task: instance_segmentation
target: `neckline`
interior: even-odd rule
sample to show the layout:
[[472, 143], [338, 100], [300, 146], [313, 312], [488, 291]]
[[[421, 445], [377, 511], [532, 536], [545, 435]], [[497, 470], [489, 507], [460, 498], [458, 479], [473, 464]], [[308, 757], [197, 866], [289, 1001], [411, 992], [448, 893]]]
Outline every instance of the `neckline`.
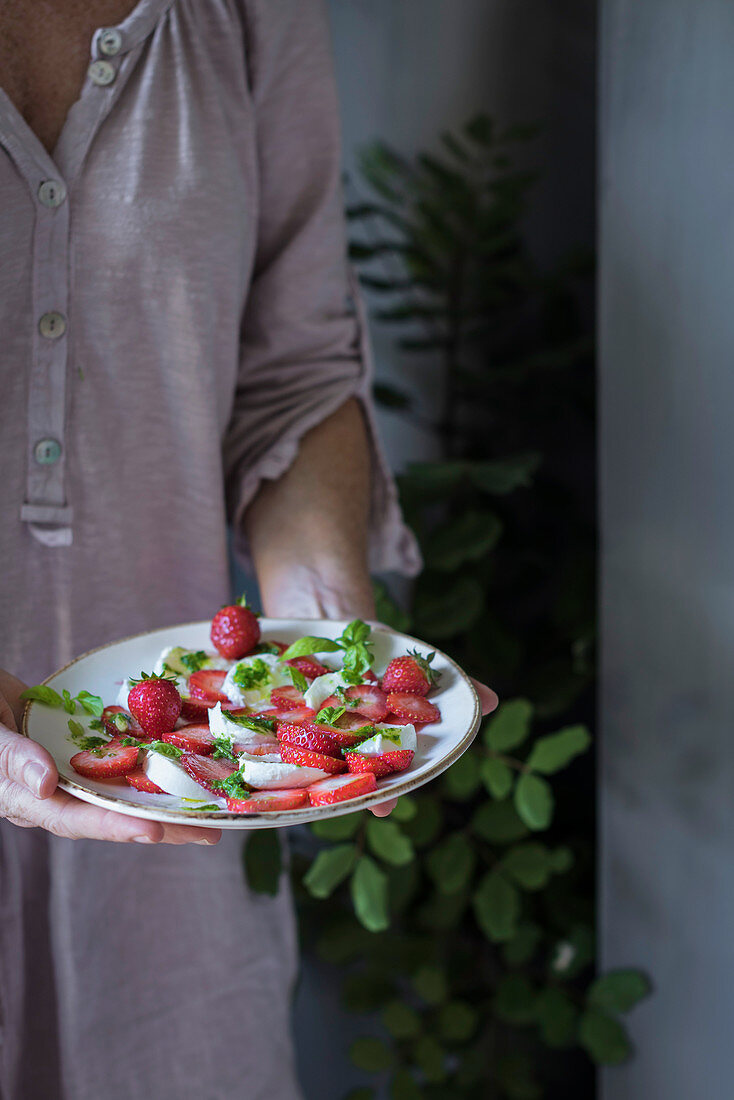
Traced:
[[[89, 77], [85, 74], [78, 96], [70, 106], [53, 149], [49, 151], [5, 91], [0, 86], [0, 125], [5, 114], [9, 141], [18, 153], [24, 152], [25, 158], [31, 157], [41, 172], [48, 176], [63, 178], [65, 174], [62, 170], [63, 154], [69, 142], [69, 131], [73, 128], [75, 119], [84, 104], [89, 85]], [[147, 38], [164, 12], [173, 4], [176, 0], [140, 0], [120, 23], [95, 28], [90, 41], [90, 62], [102, 58], [98, 43], [101, 33], [113, 27], [119, 31], [122, 39], [120, 50], [116, 56], [120, 57], [134, 49]]]

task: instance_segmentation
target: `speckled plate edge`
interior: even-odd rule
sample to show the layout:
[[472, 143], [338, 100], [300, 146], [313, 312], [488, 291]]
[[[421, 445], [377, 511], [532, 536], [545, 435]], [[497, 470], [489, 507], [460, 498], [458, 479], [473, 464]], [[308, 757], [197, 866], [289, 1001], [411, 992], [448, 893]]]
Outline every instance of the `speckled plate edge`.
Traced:
[[[58, 786], [81, 800], [109, 809], [114, 808], [125, 815], [172, 824], [196, 824], [206, 827], [241, 830], [272, 827], [286, 827], [355, 812], [414, 791], [432, 781], [449, 768], [470, 746], [476, 737], [482, 717], [480, 700], [470, 678], [453, 659], [435, 646], [430, 645], [440, 659], [452, 667], [465, 684], [473, 698], [474, 710], [468, 729], [458, 742], [426, 772], [411, 778], [410, 772], [388, 789], [381, 789], [338, 804], [287, 811], [270, 811], [260, 814], [236, 814], [225, 811], [181, 811], [120, 799], [113, 795], [102, 795], [60, 774]], [[126, 642], [172, 630], [209, 626], [208, 619], [136, 633], [88, 650], [49, 675], [42, 683], [47, 685], [56, 677], [92, 655]], [[371, 623], [374, 627], [419, 646], [429, 646], [424, 640], [395, 630], [380, 623]], [[30, 739], [29, 722], [33, 707], [41, 705], [31, 700], [25, 706], [20, 733]], [[319, 620], [305, 619], [269, 619], [262, 617], [264, 629], [269, 629], [271, 623], [298, 622], [313, 624]]]

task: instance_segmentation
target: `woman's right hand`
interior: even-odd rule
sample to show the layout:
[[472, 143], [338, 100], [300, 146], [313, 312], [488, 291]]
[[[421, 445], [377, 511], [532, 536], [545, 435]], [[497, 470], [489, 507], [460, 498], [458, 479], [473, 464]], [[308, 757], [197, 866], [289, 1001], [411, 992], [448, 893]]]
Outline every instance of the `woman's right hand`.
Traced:
[[84, 838], [124, 842], [185, 844], [190, 843], [214, 844], [221, 838], [221, 831], [191, 826], [171, 825], [130, 817], [86, 803], [57, 788], [58, 774], [53, 758], [40, 744], [17, 733], [21, 723], [24, 704], [20, 696], [26, 685], [10, 674], [0, 669], [0, 816], [20, 827], [40, 827], [58, 836], [75, 839]]

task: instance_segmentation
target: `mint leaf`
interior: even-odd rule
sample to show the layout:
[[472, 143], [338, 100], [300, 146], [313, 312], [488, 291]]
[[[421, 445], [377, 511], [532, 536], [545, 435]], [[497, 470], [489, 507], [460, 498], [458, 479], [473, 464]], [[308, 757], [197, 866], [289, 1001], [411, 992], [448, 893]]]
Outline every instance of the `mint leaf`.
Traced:
[[234, 771], [226, 779], [219, 781], [213, 781], [212, 786], [215, 790], [220, 791], [224, 796], [234, 798], [245, 798], [250, 794], [250, 789], [245, 783], [241, 771]]
[[336, 722], [345, 712], [346, 708], [342, 707], [324, 707], [316, 714], [316, 722], [334, 726]]
[[96, 718], [100, 718], [104, 709], [104, 703], [101, 697], [92, 694], [83, 690], [75, 697], [85, 712], [92, 715]]
[[290, 675], [294, 686], [303, 694], [308, 690], [308, 682], [306, 678], [300, 670], [293, 666], [288, 666]]
[[213, 739], [213, 750], [211, 754], [212, 758], [217, 759], [227, 759], [236, 762], [237, 756], [233, 749], [232, 742], [225, 738], [218, 737]]
[[295, 642], [285, 650], [280, 659], [286, 661], [292, 658], [306, 656], [321, 652], [333, 652], [341, 648], [336, 642], [330, 639], [316, 636], [304, 636]]
[[246, 728], [259, 733], [274, 733], [276, 726], [276, 722], [272, 719], [264, 718], [246, 715], [232, 715], [228, 710], [222, 710], [223, 716], [230, 722], [242, 728]]
[[256, 658], [248, 664], [242, 663], [236, 665], [232, 675], [234, 683], [245, 691], [254, 689], [261, 686], [270, 681], [271, 677], [270, 667], [260, 658]]
[[25, 701], [35, 701], [40, 702], [46, 705], [59, 707], [63, 705], [63, 698], [52, 688], [43, 684], [30, 687], [22, 692], [20, 698]]
[[180, 663], [185, 669], [191, 673], [199, 671], [207, 664], [209, 659], [204, 651], [198, 651], [191, 653], [182, 653], [179, 659]]

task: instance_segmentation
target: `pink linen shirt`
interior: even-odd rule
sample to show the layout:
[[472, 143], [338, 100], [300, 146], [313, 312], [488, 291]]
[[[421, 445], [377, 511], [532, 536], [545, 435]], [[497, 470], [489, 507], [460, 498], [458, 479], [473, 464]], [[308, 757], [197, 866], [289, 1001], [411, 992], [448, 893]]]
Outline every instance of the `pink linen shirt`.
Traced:
[[[229, 597], [226, 524], [230, 520], [240, 551], [242, 514], [263, 479], [278, 478], [292, 462], [303, 434], [355, 394], [361, 398], [372, 429], [364, 323], [345, 260], [337, 112], [324, 14], [319, 0], [142, 0], [122, 24], [95, 32], [84, 86], [51, 156], [0, 90], [0, 665], [33, 683], [90, 647], [145, 629], [206, 617]], [[0, 1092], [12, 1097], [79, 1100], [240, 1096], [288, 1100], [296, 1095], [288, 1035], [288, 995], [295, 961], [288, 897], [253, 900], [242, 885], [236, 836], [209, 851], [64, 841], [0, 826]], [[398, 512], [395, 489], [373, 430], [372, 565], [415, 572], [418, 552]], [[135, 950], [121, 958], [94, 947], [112, 911], [136, 925]], [[126, 1057], [110, 1077], [109, 1041], [121, 1024], [135, 1059]], [[196, 1052], [202, 1013], [208, 1013], [208, 1045]], [[202, 1009], [189, 1024], [181, 1016], [187, 1003]], [[169, 1066], [153, 1086], [155, 1067]]]

